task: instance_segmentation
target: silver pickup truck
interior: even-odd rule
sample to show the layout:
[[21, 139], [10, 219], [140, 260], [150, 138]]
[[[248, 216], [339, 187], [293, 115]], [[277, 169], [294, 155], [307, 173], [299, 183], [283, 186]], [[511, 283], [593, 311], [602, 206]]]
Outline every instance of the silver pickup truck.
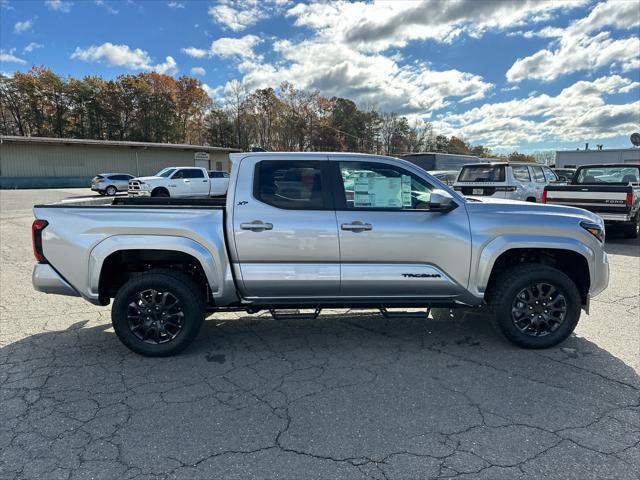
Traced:
[[131, 351], [150, 356], [174, 355], [192, 342], [208, 312], [269, 310], [275, 319], [315, 318], [322, 308], [377, 308], [387, 316], [413, 314], [396, 309], [433, 309], [442, 318], [454, 307], [483, 307], [508, 339], [525, 348], [545, 348], [561, 342], [574, 330], [583, 308], [588, 310], [589, 298], [605, 289], [608, 283], [608, 262], [604, 247], [604, 226], [600, 217], [582, 209], [485, 198], [465, 198], [413, 164], [396, 158], [358, 154], [320, 153], [253, 153], [231, 154], [233, 164], [227, 199], [116, 198], [99, 205], [65, 203], [34, 206], [33, 245], [37, 262], [32, 276], [35, 289], [47, 293], [79, 296], [97, 305], [112, 304], [112, 323], [118, 337]]

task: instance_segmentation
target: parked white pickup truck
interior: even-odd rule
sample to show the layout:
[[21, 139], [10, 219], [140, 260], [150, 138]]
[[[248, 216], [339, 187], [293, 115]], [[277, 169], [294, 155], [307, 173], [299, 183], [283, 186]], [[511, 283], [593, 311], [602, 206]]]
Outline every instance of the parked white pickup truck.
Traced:
[[133, 178], [129, 181], [128, 190], [129, 196], [156, 197], [207, 197], [222, 196], [226, 194], [229, 182], [229, 176], [228, 172], [216, 171], [209, 172], [205, 169], [197, 167], [167, 167], [153, 176]]

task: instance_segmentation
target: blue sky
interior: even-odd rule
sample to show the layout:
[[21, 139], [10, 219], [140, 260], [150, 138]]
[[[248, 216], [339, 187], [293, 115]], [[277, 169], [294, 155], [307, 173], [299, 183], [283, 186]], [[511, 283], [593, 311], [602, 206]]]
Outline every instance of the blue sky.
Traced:
[[330, 96], [344, 96], [355, 100], [362, 109], [371, 107], [406, 114], [412, 122], [431, 122], [438, 133], [461, 136], [470, 142], [486, 144], [497, 150], [531, 150], [573, 148], [588, 142], [609, 148], [630, 146], [629, 134], [640, 129], [640, 0], [449, 0], [353, 2], [298, 2], [290, 0], [223, 0], [213, 1], [157, 0], [0, 0], [0, 71], [6, 74], [44, 64], [63, 76], [99, 75], [110, 79], [122, 74], [153, 70], [176, 76], [189, 75], [200, 78], [212, 98], [219, 100], [232, 80], [240, 81], [249, 89], [268, 86], [276, 87], [283, 81]]

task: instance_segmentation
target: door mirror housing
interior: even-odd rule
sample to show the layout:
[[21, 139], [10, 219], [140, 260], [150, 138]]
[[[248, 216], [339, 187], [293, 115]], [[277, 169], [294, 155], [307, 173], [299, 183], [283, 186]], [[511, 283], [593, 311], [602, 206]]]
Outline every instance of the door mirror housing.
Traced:
[[430, 199], [428, 205], [430, 211], [440, 212], [445, 213], [450, 211], [457, 207], [457, 204], [453, 201], [453, 197], [448, 192], [444, 190], [436, 189], [431, 192]]

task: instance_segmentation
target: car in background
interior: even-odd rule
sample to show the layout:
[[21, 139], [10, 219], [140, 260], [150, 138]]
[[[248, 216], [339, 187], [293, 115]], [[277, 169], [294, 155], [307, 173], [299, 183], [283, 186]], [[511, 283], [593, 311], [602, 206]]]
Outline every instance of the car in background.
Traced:
[[440, 170], [438, 171], [429, 171], [430, 174], [447, 185], [452, 187], [456, 181], [459, 174], [459, 170]]
[[555, 172], [561, 182], [567, 182], [571, 181], [576, 170], [575, 169], [565, 168], [553, 168], [552, 170]]
[[209, 172], [206, 168], [188, 166], [180, 167], [176, 166], [164, 168], [153, 176], [131, 178], [128, 184], [128, 195], [132, 197], [169, 197], [176, 198], [180, 197], [205, 198], [225, 195], [229, 184], [229, 178], [221, 175], [227, 172]]
[[128, 181], [134, 177], [133, 175], [122, 173], [103, 173], [95, 176], [91, 181], [91, 190], [97, 192], [101, 195], [115, 196], [117, 192], [126, 191], [128, 190]]
[[609, 164], [587, 165], [579, 167], [569, 183], [560, 185], [550, 185], [545, 188], [543, 203], [576, 207], [590, 211], [602, 217], [607, 228], [611, 227], [620, 228], [626, 237], [633, 238], [640, 236], [640, 163], [623, 163], [621, 164]]
[[496, 162], [482, 164], [473, 164], [463, 166], [453, 188], [466, 196], [484, 196], [532, 202], [541, 202], [545, 186], [553, 182], [558, 182], [558, 177], [549, 167], [539, 164], [523, 162], [516, 163]]

